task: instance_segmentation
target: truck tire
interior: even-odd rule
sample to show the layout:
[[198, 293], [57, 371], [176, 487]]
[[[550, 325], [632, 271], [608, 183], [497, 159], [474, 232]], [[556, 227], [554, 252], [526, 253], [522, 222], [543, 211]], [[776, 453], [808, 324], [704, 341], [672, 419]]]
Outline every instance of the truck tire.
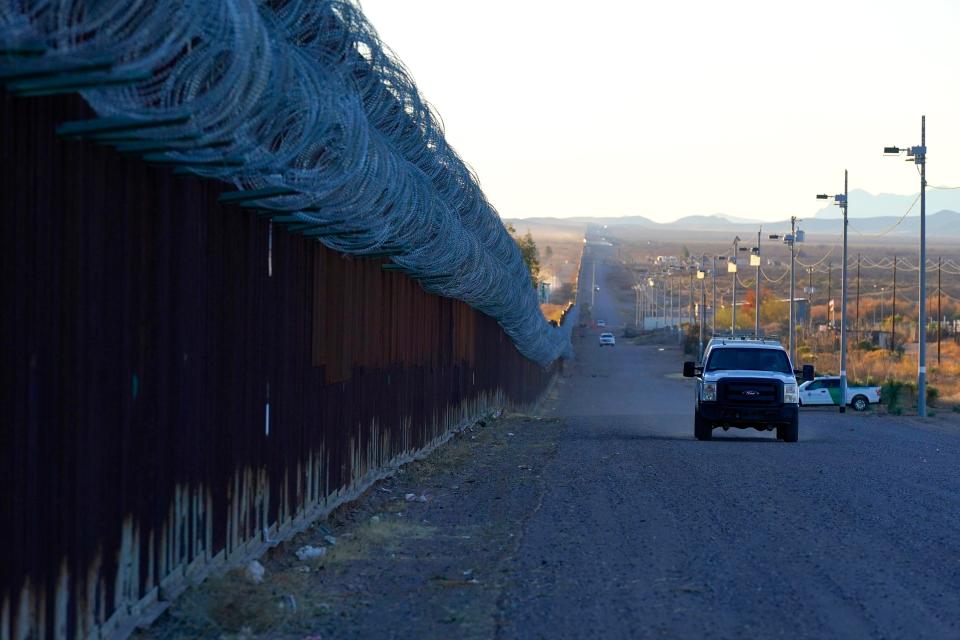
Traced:
[[712, 425], [700, 416], [699, 412], [695, 412], [695, 436], [697, 440], [704, 441], [708, 441], [712, 439]]
[[786, 423], [777, 427], [777, 438], [782, 440], [785, 442], [794, 443], [798, 441], [798, 420], [795, 420], [788, 423]]
[[854, 410], [859, 412], [866, 410], [869, 404], [868, 400], [865, 396], [861, 395], [857, 395], [851, 401], [850, 405]]

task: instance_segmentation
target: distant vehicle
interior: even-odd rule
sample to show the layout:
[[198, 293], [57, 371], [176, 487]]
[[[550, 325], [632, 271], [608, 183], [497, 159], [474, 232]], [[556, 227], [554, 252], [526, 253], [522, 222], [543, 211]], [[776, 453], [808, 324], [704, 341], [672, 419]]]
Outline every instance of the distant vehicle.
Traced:
[[[713, 338], [704, 351], [702, 367], [691, 361], [684, 363], [683, 376], [697, 378], [694, 435], [699, 440], [711, 440], [714, 427], [731, 428], [753, 428], [761, 431], [775, 429], [777, 438], [789, 442], [798, 442], [799, 412], [799, 393], [796, 375], [785, 349], [778, 341], [734, 338]], [[814, 380], [814, 368], [806, 364], [802, 371], [804, 380]]]
[[599, 286], [595, 286], [595, 290], [598, 291], [600, 290], [600, 287]]
[[606, 327], [607, 325], [606, 321], [601, 319], [602, 320], [597, 320], [597, 323], [596, 323], [598, 327]]
[[602, 346], [608, 345], [613, 347], [616, 344], [614, 335], [611, 333], [602, 333], [599, 337], [599, 345]]
[[[838, 376], [818, 377], [811, 381], [805, 382], [799, 387], [800, 395], [800, 405], [805, 406], [820, 406], [829, 405], [840, 406], [841, 382]], [[881, 390], [879, 386], [865, 387], [858, 387], [848, 386], [845, 405], [852, 407], [856, 411], [865, 411], [870, 404], [880, 403], [881, 399]]]

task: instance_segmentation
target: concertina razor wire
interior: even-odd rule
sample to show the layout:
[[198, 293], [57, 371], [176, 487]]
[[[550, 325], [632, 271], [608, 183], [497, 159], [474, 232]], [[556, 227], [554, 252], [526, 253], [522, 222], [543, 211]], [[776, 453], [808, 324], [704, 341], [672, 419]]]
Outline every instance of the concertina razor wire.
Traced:
[[143, 159], [237, 186], [236, 200], [343, 254], [390, 258], [394, 268], [417, 280], [427, 292], [461, 300], [496, 320], [524, 356], [545, 366], [559, 357], [572, 357], [571, 331], [576, 322], [576, 306], [559, 328], [545, 321], [524, 260], [493, 206], [486, 199], [475, 176], [446, 141], [440, 119], [420, 95], [409, 73], [380, 39], [357, 5], [348, 1], [300, 0], [183, 0], [0, 0], [0, 78], [14, 94], [39, 95], [77, 90], [102, 118], [72, 131], [129, 151], [142, 151]]

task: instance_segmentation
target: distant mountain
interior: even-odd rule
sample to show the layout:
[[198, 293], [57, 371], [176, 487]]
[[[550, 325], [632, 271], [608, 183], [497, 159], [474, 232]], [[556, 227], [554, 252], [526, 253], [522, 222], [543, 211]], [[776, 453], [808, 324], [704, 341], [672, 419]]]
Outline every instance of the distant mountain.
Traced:
[[[919, 195], [880, 194], [876, 195], [860, 189], [854, 189], [849, 192], [849, 218], [884, 217], [891, 216], [900, 218], [911, 206]], [[946, 210], [960, 211], [960, 189], [954, 190], [944, 190], [928, 189], [926, 196], [926, 212]], [[831, 218], [840, 218], [842, 214], [838, 206], [832, 205], [821, 209], [814, 214], [816, 219]], [[910, 216], [919, 215], [920, 211], [919, 201], [910, 212]]]
[[[507, 220], [519, 229], [528, 224], [559, 226], [606, 226], [610, 228], [647, 229], [651, 231], [716, 232], [743, 234], [755, 234], [761, 225], [766, 232], [776, 233], [789, 229], [790, 220], [754, 222], [732, 222], [722, 215], [693, 215], [668, 223], [658, 223], [642, 216], [592, 218], [588, 217], [566, 218], [549, 218], [545, 217]], [[919, 232], [919, 218], [911, 215], [900, 221], [906, 207], [897, 215], [866, 217], [850, 217], [851, 237], [860, 235], [868, 237], [886, 232], [885, 237], [917, 236]], [[930, 238], [960, 238], [960, 214], [955, 210], [942, 210], [927, 216], [927, 233]], [[839, 235], [842, 231], [842, 220], [837, 217], [804, 218], [798, 226], [810, 235]]]

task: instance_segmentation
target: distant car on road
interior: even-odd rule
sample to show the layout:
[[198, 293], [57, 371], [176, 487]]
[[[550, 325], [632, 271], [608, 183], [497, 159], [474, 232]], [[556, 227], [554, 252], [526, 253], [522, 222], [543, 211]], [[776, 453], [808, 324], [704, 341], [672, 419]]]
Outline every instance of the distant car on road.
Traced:
[[[823, 376], [801, 384], [799, 388], [800, 394], [800, 405], [805, 406], [820, 406], [829, 405], [840, 406], [841, 382], [839, 376]], [[860, 387], [848, 386], [845, 405], [852, 407], [856, 411], [865, 411], [871, 403], [879, 403], [881, 399], [881, 390], [879, 386], [867, 387]]]
[[602, 333], [599, 337], [599, 345], [602, 346], [608, 345], [611, 346], [615, 346], [615, 336], [611, 333]]
[[596, 324], [597, 324], [598, 327], [606, 327], [607, 325], [606, 321], [601, 319], [602, 320], [597, 320]]

